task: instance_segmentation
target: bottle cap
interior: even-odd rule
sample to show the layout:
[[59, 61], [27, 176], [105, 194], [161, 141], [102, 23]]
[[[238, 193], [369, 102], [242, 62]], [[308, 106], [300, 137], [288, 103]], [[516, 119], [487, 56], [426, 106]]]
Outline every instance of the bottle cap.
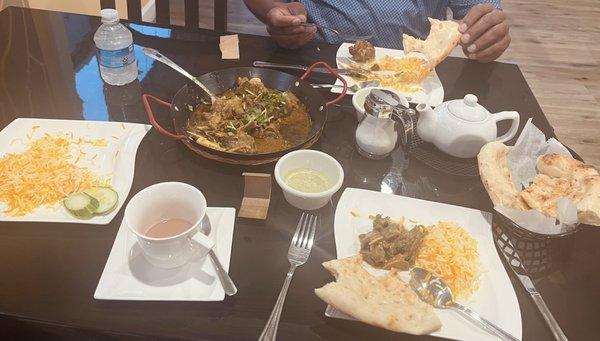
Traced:
[[118, 11], [115, 9], [106, 8], [108, 9], [102, 9], [100, 13], [102, 13], [101, 14], [102, 20], [101, 18], [102, 23], [114, 23], [119, 21]]

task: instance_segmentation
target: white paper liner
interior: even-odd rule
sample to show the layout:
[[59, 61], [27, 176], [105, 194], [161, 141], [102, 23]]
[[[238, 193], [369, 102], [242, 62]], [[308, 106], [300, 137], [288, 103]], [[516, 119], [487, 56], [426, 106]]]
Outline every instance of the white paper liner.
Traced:
[[[508, 155], [508, 167], [512, 175], [514, 186], [520, 191], [530, 185], [538, 174], [536, 165], [538, 156], [545, 154], [561, 154], [572, 156], [566, 147], [553, 138], [546, 140], [545, 134], [533, 124], [530, 118], [526, 124], [514, 147], [510, 148]], [[496, 205], [494, 209], [524, 228], [537, 233], [550, 235], [563, 233], [573, 229], [577, 226], [577, 208], [574, 202], [566, 198], [559, 198], [557, 205], [557, 210], [559, 217], [559, 221], [552, 217], [548, 217], [536, 210], [524, 211]]]

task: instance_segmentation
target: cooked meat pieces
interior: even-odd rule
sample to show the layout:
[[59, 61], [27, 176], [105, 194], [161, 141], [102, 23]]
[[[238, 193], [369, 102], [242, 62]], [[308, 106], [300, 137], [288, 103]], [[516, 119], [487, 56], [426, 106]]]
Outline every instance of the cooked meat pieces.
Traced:
[[212, 110], [212, 115], [219, 115], [226, 119], [235, 119], [240, 117], [244, 115], [244, 111], [242, 99], [236, 96], [229, 98], [219, 98], [213, 103]]
[[371, 43], [365, 40], [358, 40], [353, 46], [349, 47], [349, 51], [355, 61], [360, 62], [365, 62], [371, 60], [375, 58], [375, 49]]
[[425, 233], [423, 226], [416, 226], [410, 230], [405, 229], [402, 222], [393, 221], [388, 217], [384, 218], [378, 214], [373, 221], [373, 230], [368, 233], [359, 235], [359, 239], [361, 244], [361, 254], [366, 262], [377, 268], [406, 270], [413, 266], [417, 252]]
[[[310, 118], [304, 106], [295, 95], [290, 92], [267, 88], [259, 78], [250, 78], [242, 77], [237, 80], [235, 88], [224, 91], [213, 104], [203, 103], [196, 108], [188, 120], [188, 133], [199, 143], [214, 149], [240, 153], [262, 153], [281, 150], [287, 146], [305, 138], [310, 127]], [[301, 134], [286, 134], [286, 132], [294, 133], [299, 130]]]

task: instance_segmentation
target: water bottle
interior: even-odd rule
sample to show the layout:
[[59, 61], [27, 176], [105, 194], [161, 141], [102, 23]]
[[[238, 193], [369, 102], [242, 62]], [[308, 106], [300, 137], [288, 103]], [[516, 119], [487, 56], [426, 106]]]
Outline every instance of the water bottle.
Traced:
[[119, 23], [118, 12], [114, 9], [101, 9], [102, 24], [95, 33], [94, 39], [97, 49], [97, 58], [101, 76], [105, 82], [111, 85], [124, 85], [129, 83], [136, 79], [138, 74], [137, 64], [133, 44], [132, 33], [123, 25]]

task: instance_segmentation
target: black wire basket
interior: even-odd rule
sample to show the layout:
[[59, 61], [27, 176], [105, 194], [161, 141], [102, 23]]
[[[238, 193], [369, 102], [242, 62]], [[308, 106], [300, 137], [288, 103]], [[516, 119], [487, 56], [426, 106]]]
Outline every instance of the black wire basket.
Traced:
[[500, 252], [503, 252], [509, 262], [513, 264], [520, 262], [530, 275], [534, 277], [546, 274], [552, 269], [553, 261], [553, 245], [560, 239], [571, 236], [580, 230], [581, 224], [566, 232], [558, 234], [542, 234], [531, 231], [521, 226], [499, 212], [494, 212], [493, 223], [493, 233], [496, 244]]

